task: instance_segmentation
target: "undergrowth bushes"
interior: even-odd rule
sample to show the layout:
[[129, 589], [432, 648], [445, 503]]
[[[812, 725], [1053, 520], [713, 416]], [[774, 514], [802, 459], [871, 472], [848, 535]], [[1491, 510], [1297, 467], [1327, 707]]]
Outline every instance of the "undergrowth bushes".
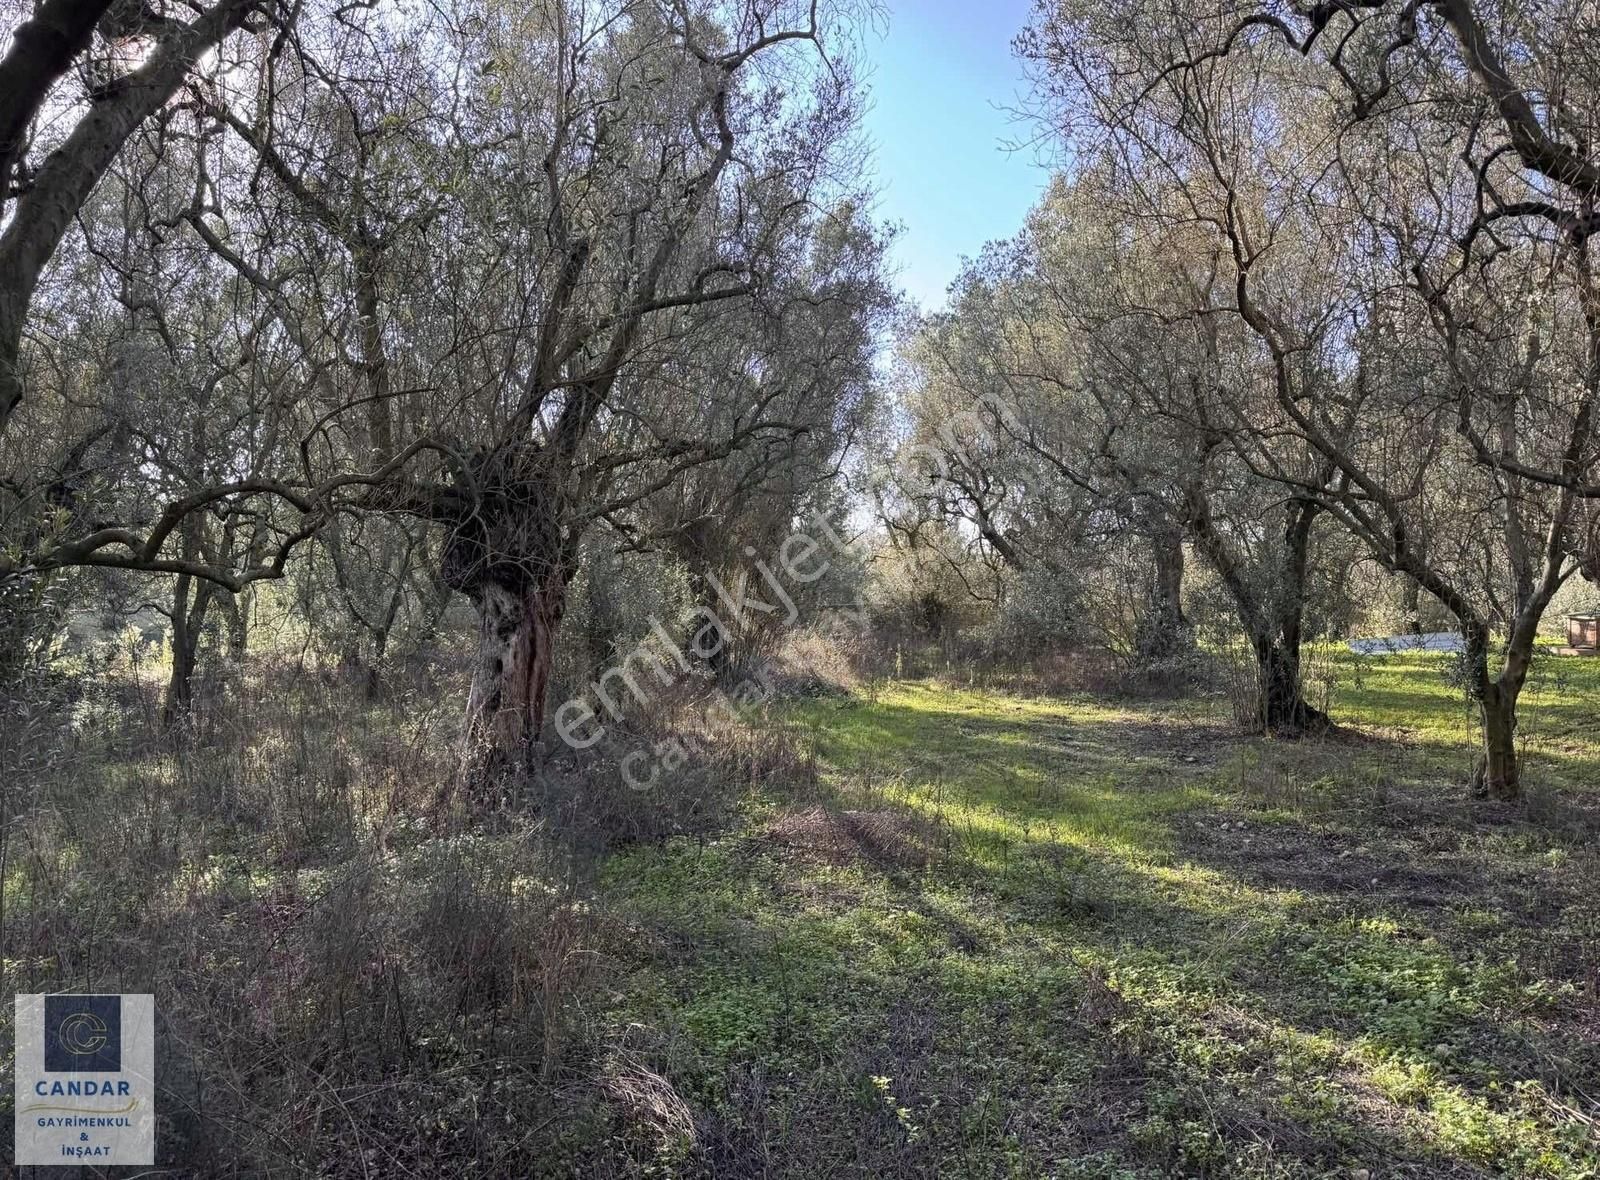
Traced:
[[[618, 1072], [618, 1048], [602, 1042], [587, 1013], [624, 934], [596, 902], [594, 878], [606, 853], [628, 843], [714, 835], [752, 784], [815, 777], [813, 759], [800, 737], [747, 718], [736, 724], [695, 719], [703, 703], [686, 694], [617, 730], [600, 750], [560, 754], [519, 790], [515, 808], [473, 823], [436, 803], [456, 769], [462, 670], [445, 664], [396, 671], [378, 703], [335, 675], [306, 675], [269, 655], [215, 672], [193, 715], [172, 734], [159, 729], [160, 678], [118, 661], [71, 693], [14, 689], [4, 704], [4, 815], [0, 817], [0, 872], [6, 884], [0, 931], [9, 991], [153, 991], [159, 1018], [161, 1160], [202, 1176], [499, 1176], [561, 1173], [561, 1137], [589, 1121], [610, 1119], [619, 1094], [649, 1090], [643, 1074]], [[623, 780], [620, 758], [673, 740], [684, 755], [642, 788]]]

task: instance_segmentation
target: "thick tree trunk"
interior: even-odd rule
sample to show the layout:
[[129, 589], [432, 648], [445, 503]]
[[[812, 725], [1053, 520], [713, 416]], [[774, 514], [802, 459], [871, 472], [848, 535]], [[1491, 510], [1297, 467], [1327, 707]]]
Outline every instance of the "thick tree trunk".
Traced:
[[477, 505], [455, 528], [444, 546], [441, 582], [472, 599], [479, 617], [478, 654], [465, 718], [461, 781], [471, 810], [485, 811], [509, 800], [517, 779], [536, 765], [547, 708], [555, 640], [564, 614], [568, 589], [577, 569], [581, 530], [564, 526], [562, 489], [551, 479], [541, 447], [488, 452], [473, 459]]
[[1260, 701], [1257, 721], [1266, 734], [1295, 737], [1325, 729], [1329, 723], [1326, 715], [1305, 700], [1302, 689], [1298, 636], [1292, 640], [1258, 640], [1255, 644]]
[[1304, 622], [1306, 574], [1308, 567], [1312, 529], [1320, 509], [1313, 501], [1292, 501], [1286, 512], [1282, 558], [1274, 580], [1263, 587], [1249, 574], [1243, 558], [1216, 527], [1203, 488], [1195, 484], [1188, 491], [1188, 525], [1200, 553], [1209, 561], [1234, 601], [1255, 655], [1258, 694], [1253, 718], [1241, 716], [1266, 734], [1291, 738], [1328, 728], [1329, 718], [1305, 701], [1301, 682], [1301, 650]]
[[1520, 770], [1515, 740], [1517, 724], [1516, 707], [1518, 694], [1510, 686], [1491, 681], [1480, 703], [1480, 714], [1483, 730], [1483, 750], [1473, 777], [1474, 790], [1495, 800], [1512, 801], [1521, 796]]
[[718, 682], [724, 684], [731, 680], [734, 669], [734, 653], [731, 649], [738, 640], [736, 636], [724, 630], [720, 632], [720, 642], [711, 647], [696, 640], [706, 626], [705, 617], [721, 619], [728, 613], [712, 581], [712, 576], [708, 565], [701, 563], [690, 567], [688, 578], [695, 603], [705, 614], [691, 618], [682, 649], [703, 660]]
[[475, 806], [497, 801], [504, 778], [527, 769], [534, 763], [546, 715], [554, 643], [565, 608], [567, 580], [558, 576], [524, 588], [485, 582], [476, 595], [480, 626], [478, 656], [468, 705], [465, 732], [464, 772]]
[[193, 703], [193, 674], [196, 663], [196, 645], [192, 637], [186, 637], [180, 641], [175, 631], [174, 640], [173, 665], [163, 705], [162, 716], [163, 727], [170, 730], [189, 714]]
[[1151, 535], [1154, 569], [1154, 576], [1144, 616], [1139, 622], [1136, 644], [1139, 656], [1146, 660], [1161, 660], [1185, 653], [1193, 648], [1193, 632], [1183, 611], [1181, 595], [1185, 566], [1182, 530], [1174, 528], [1157, 532]]
[[1532, 665], [1535, 628], [1525, 620], [1522, 625], [1514, 629], [1507, 646], [1504, 666], [1498, 676], [1491, 677], [1489, 671], [1490, 635], [1480, 624], [1467, 626], [1467, 655], [1470, 679], [1479, 708], [1483, 747], [1473, 773], [1472, 782], [1474, 794], [1502, 801], [1512, 801], [1521, 797], [1520, 768], [1516, 745], [1517, 707], [1521, 691]]

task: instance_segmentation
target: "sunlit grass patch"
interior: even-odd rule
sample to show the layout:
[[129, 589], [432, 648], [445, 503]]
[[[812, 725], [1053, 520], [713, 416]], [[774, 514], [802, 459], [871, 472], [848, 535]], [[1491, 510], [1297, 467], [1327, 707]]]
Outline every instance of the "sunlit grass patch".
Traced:
[[[1342, 663], [1336, 718], [1358, 735], [1290, 746], [1220, 732], [1213, 709], [991, 695], [919, 682], [881, 685], [871, 697], [786, 704], [780, 722], [812, 744], [824, 770], [819, 795], [791, 801], [769, 791], [753, 802], [752, 834], [624, 853], [607, 868], [608, 897], [666, 939], [629, 978], [613, 1018], [671, 1030], [685, 1088], [741, 1118], [751, 1118], [727, 1071], [790, 1079], [768, 1092], [816, 1156], [848, 1171], [845, 1138], [869, 1124], [898, 1143], [896, 1156], [956, 1175], [1327, 1175], [1404, 1166], [1411, 1175], [1509, 1174], [1590, 1178], [1600, 1161], [1593, 1129], [1558, 1109], [1594, 1091], [1600, 1054], [1581, 1042], [1583, 940], [1596, 905], [1561, 883], [1595, 880], [1594, 850], [1549, 834], [1538, 808], [1481, 828], [1456, 772], [1472, 752], [1465, 708], [1434, 657], [1403, 657], [1380, 667]], [[933, 852], [925, 862], [811, 859], [761, 837], [771, 817], [802, 806], [914, 816], [931, 827]], [[1529, 747], [1567, 807], [1583, 804], [1577, 767], [1600, 755], [1600, 734], [1578, 706], [1600, 683], [1587, 665], [1540, 700], [1569, 761], [1558, 765], [1534, 733]], [[1546, 932], [1536, 914], [1565, 904], [1561, 926]]]

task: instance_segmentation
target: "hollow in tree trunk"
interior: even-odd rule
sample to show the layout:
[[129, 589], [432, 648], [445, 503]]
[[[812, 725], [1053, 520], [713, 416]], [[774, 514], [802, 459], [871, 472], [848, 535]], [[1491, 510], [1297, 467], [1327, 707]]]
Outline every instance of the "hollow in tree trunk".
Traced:
[[566, 583], [561, 578], [524, 588], [485, 583], [478, 596], [479, 632], [478, 658], [469, 699], [466, 733], [469, 756], [485, 763], [481, 770], [493, 775], [527, 768], [534, 758], [547, 710], [553, 645], [565, 607]]
[[441, 580], [473, 601], [479, 617], [478, 651], [467, 710], [460, 782], [466, 788], [468, 808], [483, 811], [505, 802], [516, 778], [534, 768], [546, 714], [554, 645], [565, 609], [568, 586], [577, 568], [577, 538], [564, 533], [556, 499], [533, 466], [518, 468], [516, 454], [500, 453], [479, 460], [480, 499], [473, 513], [456, 527], [445, 546]]

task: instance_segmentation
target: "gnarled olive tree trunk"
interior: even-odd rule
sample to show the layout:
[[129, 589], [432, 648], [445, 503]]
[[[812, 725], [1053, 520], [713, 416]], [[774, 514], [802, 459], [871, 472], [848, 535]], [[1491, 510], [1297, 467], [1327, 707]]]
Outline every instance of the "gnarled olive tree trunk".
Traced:
[[688, 582], [694, 602], [702, 614], [692, 618], [686, 629], [683, 641], [683, 650], [701, 658], [719, 683], [727, 683], [732, 677], [735, 665], [730, 649], [734, 636], [723, 634], [721, 641], [712, 646], [697, 643], [697, 637], [705, 626], [703, 619], [707, 617], [720, 618], [727, 613], [713, 582], [714, 575], [708, 561], [698, 559], [688, 568]]
[[496, 764], [488, 769], [510, 770], [530, 764], [547, 712], [554, 643], [565, 608], [567, 581], [560, 576], [523, 586], [486, 583], [474, 595], [479, 615], [478, 651], [468, 706], [465, 738], [468, 749]]
[[537, 466], [538, 450], [483, 457], [476, 465], [477, 491], [473, 511], [453, 528], [444, 550], [442, 581], [474, 602], [479, 621], [478, 648], [465, 720], [462, 776], [471, 806], [480, 807], [504, 799], [507, 780], [532, 769], [539, 755], [539, 744], [546, 716], [555, 642], [566, 607], [568, 587], [577, 570], [577, 535], [564, 527], [559, 494]]
[[1296, 611], [1294, 619], [1275, 634], [1255, 637], [1252, 642], [1256, 657], [1260, 701], [1257, 722], [1262, 730], [1270, 734], [1293, 737], [1326, 728], [1329, 722], [1328, 717], [1305, 700], [1301, 667], [1300, 612]]
[[1515, 800], [1521, 793], [1520, 769], [1515, 740], [1517, 721], [1516, 713], [1517, 693], [1507, 686], [1491, 683], [1480, 705], [1483, 728], [1483, 751], [1473, 777], [1474, 790], [1503, 801]]

